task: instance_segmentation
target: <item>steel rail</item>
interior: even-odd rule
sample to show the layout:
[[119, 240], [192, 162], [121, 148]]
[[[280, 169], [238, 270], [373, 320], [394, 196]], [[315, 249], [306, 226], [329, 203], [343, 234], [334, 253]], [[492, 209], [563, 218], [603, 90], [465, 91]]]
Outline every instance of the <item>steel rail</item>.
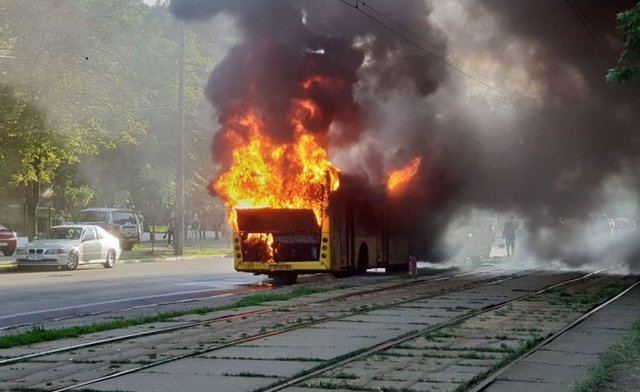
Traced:
[[498, 376], [499, 377], [531, 355], [558, 338], [568, 331], [574, 328], [593, 315], [625, 295], [640, 284], [640, 280], [638, 280], [620, 293], [589, 311], [555, 333], [545, 339], [531, 349], [493, 373], [479, 384], [472, 388], [467, 392], [479, 392], [483, 391], [497, 380]]
[[266, 309], [262, 310], [256, 310], [232, 315], [220, 316], [214, 318], [157, 329], [129, 334], [82, 343], [34, 353], [27, 354], [6, 359], [0, 360], [0, 366], [3, 366], [31, 359], [84, 348], [88, 348], [106, 344], [119, 342], [137, 338], [173, 332], [209, 323], [215, 322], [226, 321], [249, 316], [261, 314], [271, 313], [273, 309]]
[[[13, 324], [0, 327], [0, 331], [6, 331], [22, 327], [26, 327], [41, 323], [63, 321], [86, 318], [84, 317], [115, 313], [119, 311], [126, 311], [144, 308], [151, 308], [192, 302], [196, 302], [213, 298], [225, 296], [232, 296], [237, 294], [236, 290], [232, 289], [225, 289], [219, 293], [209, 296], [184, 299], [180, 300], [159, 302], [142, 305], [133, 306], [116, 310], [88, 312], [82, 314], [56, 317], [39, 321], [36, 323], [27, 323]], [[483, 273], [484, 272], [489, 272], [497, 268], [493, 267], [469, 272], [452, 275], [454, 277]], [[408, 283], [401, 283], [390, 287], [394, 288], [398, 287], [414, 285], [423, 281], [418, 278], [413, 281]], [[259, 289], [252, 289], [240, 294], [259, 292], [263, 290]], [[452, 273], [449, 271], [445, 271], [434, 276], [443, 275], [447, 273]], [[149, 296], [159, 298], [168, 295]], [[374, 289], [369, 292], [377, 292], [377, 289]], [[302, 284], [309, 284], [314, 282], [299, 283]], [[368, 293], [368, 291], [364, 291], [361, 293]], [[174, 295], [172, 292], [168, 294]]]
[[291, 378], [285, 381], [260, 390], [260, 392], [274, 392], [291, 387], [325, 372], [345, 365], [349, 363], [366, 357], [405, 342], [435, 331], [454, 325], [472, 318], [507, 306], [515, 302], [524, 300], [544, 293], [554, 289], [590, 277], [605, 270], [594, 271], [579, 277], [570, 279], [522, 296], [490, 305], [455, 318], [451, 320], [425, 328], [413, 331], [398, 337], [383, 342], [364, 350], [358, 351], [354, 354], [347, 354], [346, 358], [333, 361], [328, 365], [320, 365], [314, 369], [302, 375]]
[[[256, 310], [232, 315], [220, 316], [163, 328], [158, 328], [151, 331], [146, 331], [112, 337], [89, 342], [72, 345], [13, 357], [0, 360], [0, 366], [3, 366], [31, 359], [86, 348], [125, 341], [137, 338], [151, 336], [183, 330], [195, 327], [209, 323], [226, 321], [249, 316], [271, 313], [273, 308], [268, 309]], [[425, 279], [419, 279], [408, 282], [403, 282], [393, 285], [380, 288], [370, 289], [323, 299], [311, 303], [316, 304], [338, 300], [344, 298], [351, 297], [416, 285], [452, 279], [457, 277], [480, 273], [478, 272], [468, 272], [459, 274], [449, 274], [445, 276], [432, 276]], [[290, 308], [294, 308], [302, 305], [291, 305]]]
[[[365, 309], [367, 310], [353, 311], [346, 315], [316, 319], [310, 322], [296, 325], [270, 332], [255, 335], [234, 340], [233, 341], [208, 347], [187, 353], [173, 356], [139, 366], [92, 379], [69, 386], [53, 390], [53, 392], [62, 392], [69, 391], [99, 382], [105, 381], [141, 371], [168, 363], [204, 354], [245, 343], [289, 332], [318, 324], [341, 319], [360, 313], [370, 311], [373, 309]], [[373, 292], [385, 291], [393, 288], [409, 286], [424, 283], [432, 283], [436, 281], [448, 280], [458, 276], [464, 276], [475, 273], [470, 271], [470, 273], [456, 274], [445, 276], [436, 277], [408, 282], [403, 282], [395, 286], [368, 290], [364, 292], [352, 293], [339, 296], [340, 297], [350, 297]], [[529, 273], [525, 274], [514, 275], [510, 277], [501, 277], [480, 285], [485, 286], [527, 275]], [[416, 297], [380, 307], [396, 306], [403, 303], [417, 300], [423, 298], [431, 297], [435, 294], [431, 294]], [[337, 297], [332, 297], [314, 303], [321, 303], [335, 300]], [[453, 290], [448, 293], [469, 289], [469, 287], [465, 287], [457, 290]], [[574, 281], [574, 277], [569, 281]], [[585, 278], [585, 276], [578, 278]]]

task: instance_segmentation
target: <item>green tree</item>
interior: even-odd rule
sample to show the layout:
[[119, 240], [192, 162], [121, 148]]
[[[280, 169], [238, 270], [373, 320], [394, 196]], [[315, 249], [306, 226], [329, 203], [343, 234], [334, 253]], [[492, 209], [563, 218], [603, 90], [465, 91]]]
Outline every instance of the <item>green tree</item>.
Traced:
[[[116, 54], [130, 49], [111, 39], [111, 30], [117, 31], [117, 26], [98, 20], [89, 12], [91, 3], [105, 3], [79, 0], [64, 0], [53, 2], [24, 2], [16, 0], [4, 0], [0, 17], [0, 38], [4, 52], [0, 64], [0, 71], [25, 101], [38, 108], [43, 120], [39, 132], [26, 133], [22, 139], [12, 138], [5, 140], [9, 150], [17, 152], [14, 161], [26, 163], [15, 174], [10, 184], [15, 187], [29, 187], [26, 202], [30, 209], [43, 189], [35, 185], [53, 185], [59, 204], [65, 207], [86, 201], [89, 182], [77, 179], [91, 175], [78, 165], [86, 157], [104, 153], [121, 145], [135, 144], [144, 132], [144, 124], [130, 109], [133, 105], [133, 92], [123, 83], [121, 75], [127, 75], [127, 67]], [[37, 171], [38, 159], [46, 165], [47, 171]], [[74, 199], [72, 204], [67, 203], [67, 192]], [[30, 237], [35, 223], [28, 223]], [[114, 2], [113, 8], [124, 2]], [[49, 154], [53, 149], [60, 153]], [[29, 214], [28, 220], [36, 219]], [[104, 18], [110, 17], [105, 11]]]
[[27, 236], [32, 239], [38, 229], [36, 215], [42, 188], [52, 183], [57, 171], [63, 164], [73, 162], [79, 159], [67, 148], [76, 142], [56, 132], [48, 127], [45, 116], [34, 104], [25, 99], [18, 97], [14, 91], [9, 86], [0, 86], [0, 156], [2, 160], [2, 173], [11, 186], [24, 189], [27, 209]]
[[618, 66], [608, 70], [606, 77], [607, 81], [612, 82], [625, 82], [637, 76], [640, 71], [640, 1], [632, 8], [622, 12], [617, 15], [619, 23], [619, 29], [624, 38], [624, 48], [619, 59]]
[[[66, 0], [25, 2], [21, 0], [2, 0], [0, 7], [0, 75], [27, 101], [37, 106], [46, 118], [46, 129], [58, 135], [72, 159], [65, 159], [57, 165], [52, 180], [46, 182], [47, 190], [52, 190], [55, 207], [73, 213], [89, 204], [132, 207], [160, 220], [169, 215], [175, 191], [175, 133], [178, 128], [177, 103], [179, 22], [170, 15], [166, 1], [150, 7], [141, 0]], [[186, 81], [185, 85], [186, 117], [186, 198], [190, 212], [215, 209], [217, 203], [207, 195], [207, 182], [215, 173], [211, 163], [209, 146], [213, 132], [210, 109], [204, 105], [202, 90], [211, 69], [236, 39], [231, 20], [208, 24], [199, 24], [187, 27]]]

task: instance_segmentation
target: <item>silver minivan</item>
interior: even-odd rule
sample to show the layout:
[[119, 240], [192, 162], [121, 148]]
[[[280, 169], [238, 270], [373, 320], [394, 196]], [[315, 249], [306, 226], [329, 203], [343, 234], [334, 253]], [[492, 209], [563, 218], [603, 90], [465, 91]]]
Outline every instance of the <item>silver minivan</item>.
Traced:
[[81, 224], [90, 224], [100, 226], [115, 236], [119, 238], [122, 250], [131, 250], [134, 244], [140, 241], [142, 234], [142, 217], [133, 211], [129, 209], [101, 208], [88, 208], [79, 212], [74, 219], [74, 223]]

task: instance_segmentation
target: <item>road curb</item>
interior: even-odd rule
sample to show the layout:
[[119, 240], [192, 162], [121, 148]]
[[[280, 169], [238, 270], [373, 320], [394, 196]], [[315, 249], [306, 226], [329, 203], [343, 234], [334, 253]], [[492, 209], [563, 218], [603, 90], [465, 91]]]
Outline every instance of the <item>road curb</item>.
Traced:
[[[130, 264], [154, 262], [172, 261], [189, 260], [199, 259], [206, 258], [222, 258], [231, 257], [233, 256], [221, 255], [194, 255], [192, 256], [182, 256], [160, 257], [152, 258], [130, 259], [125, 260], [119, 259], [117, 263], [120, 264]], [[0, 268], [10, 268], [16, 266], [16, 261], [12, 260], [7, 260], [5, 261], [0, 261]]]
[[220, 258], [231, 257], [224, 255], [195, 255], [193, 256], [175, 256], [160, 258], [150, 258], [138, 259], [118, 260], [118, 264], [138, 263], [153, 262], [172, 261], [189, 260], [205, 258]]

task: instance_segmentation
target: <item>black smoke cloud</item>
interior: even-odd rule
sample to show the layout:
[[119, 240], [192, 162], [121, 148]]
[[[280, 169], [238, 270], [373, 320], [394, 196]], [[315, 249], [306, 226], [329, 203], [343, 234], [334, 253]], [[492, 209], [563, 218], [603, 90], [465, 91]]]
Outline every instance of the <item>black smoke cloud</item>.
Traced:
[[[182, 20], [205, 20], [219, 13], [230, 14], [237, 22], [245, 37], [214, 70], [204, 93], [219, 110], [222, 129], [214, 141], [214, 158], [225, 165], [228, 152], [223, 139], [225, 122], [242, 105], [260, 106], [270, 134], [278, 140], [289, 141], [293, 132], [288, 117], [291, 98], [312, 99], [322, 108], [323, 117], [305, 125], [326, 138], [336, 161], [346, 173], [363, 175], [372, 188], [384, 182], [386, 171], [406, 165], [413, 157], [422, 156], [422, 163], [417, 177], [402, 194], [391, 199], [392, 208], [402, 225], [417, 233], [416, 242], [424, 255], [435, 258], [438, 239], [450, 218], [461, 209], [472, 207], [515, 213], [522, 217], [531, 235], [530, 247], [545, 259], [561, 259], [570, 263], [581, 263], [604, 255], [600, 252], [577, 251], [544, 235], [547, 230], [565, 229], [559, 224], [562, 217], [583, 220], [601, 204], [601, 185], [612, 175], [634, 172], [638, 165], [638, 118], [640, 111], [637, 85], [622, 86], [606, 84], [603, 73], [616, 62], [610, 54], [620, 49], [615, 29], [615, 13], [634, 5], [633, 1], [606, 2], [591, 0], [579, 2], [596, 23], [603, 41], [596, 43], [565, 3], [551, 0], [539, 1], [492, 0], [463, 3], [469, 21], [493, 25], [493, 36], [475, 43], [473, 33], [465, 32], [469, 38], [468, 51], [498, 65], [492, 76], [502, 93], [470, 94], [471, 80], [339, 1], [286, 0], [172, 0], [171, 12]], [[464, 36], [464, 32], [440, 31], [430, 20], [434, 4], [420, 0], [386, 2], [370, 0], [366, 11], [384, 21], [391, 21], [420, 34], [420, 44], [433, 50], [447, 50], [448, 36]], [[338, 86], [300, 90], [301, 83], [316, 74], [345, 81]], [[527, 88], [510, 85], [521, 83], [500, 76], [519, 66], [535, 94], [528, 95]], [[508, 56], [507, 48], [515, 44], [523, 48], [521, 57]], [[626, 252], [616, 252], [616, 258], [631, 258], [635, 253], [633, 246]], [[373, 10], [378, 10], [391, 19], [385, 19]]]
[[[225, 116], [234, 114], [239, 104], [262, 108], [269, 135], [283, 142], [291, 138], [293, 131], [289, 119], [292, 98], [311, 98], [321, 109], [322, 117], [306, 124], [307, 129], [325, 134], [332, 123], [340, 124], [341, 132], [333, 134], [333, 144], [348, 144], [358, 140], [363, 127], [361, 105], [354, 100], [354, 88], [365, 72], [377, 77], [376, 85], [380, 87], [404, 85], [425, 94], [433, 91], [445, 74], [441, 66], [426, 56], [408, 48], [396, 37], [381, 33], [380, 27], [362, 19], [358, 13], [337, 2], [273, 0], [267, 1], [243, 0], [179, 0], [171, 2], [171, 10], [176, 17], [186, 20], [205, 20], [219, 13], [228, 13], [236, 19], [245, 37], [244, 42], [232, 49], [212, 73], [205, 91], [207, 96], [222, 113], [221, 123], [225, 123]], [[417, 18], [430, 12], [422, 1], [404, 1], [402, 18], [410, 18], [431, 30], [429, 24]], [[342, 81], [338, 86], [315, 86], [302, 92], [300, 87], [303, 82], [317, 75]], [[355, 39], [375, 37], [375, 41], [364, 45], [367, 49], [353, 47]], [[366, 54], [372, 57], [371, 66], [363, 67]]]
[[475, 151], [477, 165], [464, 178], [460, 195], [463, 200], [495, 210], [516, 211], [525, 217], [531, 236], [531, 248], [544, 259], [559, 259], [573, 265], [598, 261], [611, 257], [613, 261], [635, 261], [638, 255], [632, 239], [626, 243], [616, 240], [614, 246], [607, 245], [596, 251], [586, 250], [583, 241], [576, 241], [576, 235], [598, 241], [604, 240], [590, 235], [584, 227], [569, 227], [561, 221], [588, 222], [590, 213], [599, 212], [603, 202], [601, 189], [612, 175], [637, 173], [640, 148], [638, 121], [640, 106], [638, 85], [613, 85], [606, 82], [604, 76], [606, 70], [614, 65], [621, 48], [615, 30], [617, 13], [634, 5], [633, 1], [600, 2], [596, 1], [579, 1], [579, 6], [596, 26], [599, 42], [587, 31], [567, 4], [553, 1], [497, 1], [477, 2], [470, 12], [489, 12], [494, 17], [502, 37], [483, 49], [498, 60], [506, 45], [517, 40], [524, 43], [531, 55], [525, 59], [527, 72], [543, 91], [535, 104], [517, 103], [517, 118], [511, 123], [497, 123], [503, 138], [483, 151]]

